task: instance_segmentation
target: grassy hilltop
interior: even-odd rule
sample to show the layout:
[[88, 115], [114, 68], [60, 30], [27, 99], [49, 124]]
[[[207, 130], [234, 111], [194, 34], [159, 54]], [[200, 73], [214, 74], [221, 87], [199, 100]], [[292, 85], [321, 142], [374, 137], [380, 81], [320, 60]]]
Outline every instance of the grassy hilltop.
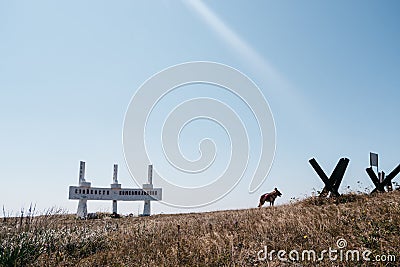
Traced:
[[[355, 194], [346, 195], [336, 199], [322, 199], [314, 197], [286, 205], [256, 209], [221, 211], [217, 212], [169, 215], [157, 215], [149, 217], [135, 217], [112, 219], [105, 215], [98, 219], [84, 221], [76, 219], [71, 215], [48, 214], [31, 218], [8, 218], [0, 222], [0, 266], [195, 266], [368, 266], [400, 266], [400, 191], [372, 196]], [[275, 253], [272, 261], [258, 261], [257, 253], [267, 245], [268, 251], [282, 249], [288, 253], [292, 250], [302, 251], [313, 249], [319, 254], [322, 250], [337, 249], [337, 241], [343, 237], [347, 242], [347, 246], [342, 250], [359, 250], [360, 254], [367, 249], [373, 253], [368, 257], [372, 259], [377, 255], [395, 255], [395, 262], [336, 261], [333, 265], [327, 256], [320, 262], [305, 260], [294, 264], [284, 263], [278, 260]]]

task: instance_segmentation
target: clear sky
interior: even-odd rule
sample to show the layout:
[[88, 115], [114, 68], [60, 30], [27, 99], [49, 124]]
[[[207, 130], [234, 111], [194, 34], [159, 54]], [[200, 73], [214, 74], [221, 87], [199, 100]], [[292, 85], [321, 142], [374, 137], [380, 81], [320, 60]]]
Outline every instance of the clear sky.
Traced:
[[[365, 172], [370, 151], [380, 153], [380, 168], [388, 173], [399, 163], [400, 65], [400, 1], [219, 1], [188, 2], [184, 1], [10, 1], [0, 0], [0, 203], [7, 211], [16, 212], [34, 202], [40, 210], [55, 206], [74, 212], [78, 203], [68, 199], [68, 186], [77, 184], [79, 160], [87, 162], [87, 179], [95, 186], [107, 186], [111, 181], [113, 163], [120, 163], [120, 181], [126, 188], [135, 186], [125, 165], [122, 142], [122, 124], [130, 99], [142, 83], [152, 75], [169, 66], [189, 61], [214, 61], [229, 65], [243, 72], [257, 84], [268, 101], [275, 119], [277, 140], [275, 160], [266, 181], [255, 194], [248, 194], [249, 177], [245, 179], [226, 197], [211, 206], [191, 210], [175, 209], [158, 203], [152, 206], [155, 213], [188, 212], [255, 207], [260, 194], [278, 187], [284, 195], [277, 203], [286, 203], [293, 197], [301, 197], [315, 189], [319, 190], [324, 186], [307, 162], [314, 156], [329, 175], [340, 157], [350, 157], [350, 164], [341, 188], [342, 193], [348, 184], [353, 189], [363, 189], [372, 185]], [[190, 142], [199, 138], [198, 131], [189, 129], [182, 137], [182, 148], [188, 157], [196, 157], [197, 145]], [[143, 203], [120, 203], [120, 212], [137, 214]], [[89, 211], [111, 211], [111, 202], [89, 202]], [[206, 132], [214, 127], [205, 122], [196, 126]], [[219, 129], [213, 135], [218, 139]]]

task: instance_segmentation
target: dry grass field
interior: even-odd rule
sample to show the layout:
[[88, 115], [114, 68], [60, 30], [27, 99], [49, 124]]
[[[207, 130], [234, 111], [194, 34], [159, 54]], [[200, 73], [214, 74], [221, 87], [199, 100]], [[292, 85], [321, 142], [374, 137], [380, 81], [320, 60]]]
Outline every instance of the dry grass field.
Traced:
[[[1, 219], [0, 228], [0, 266], [400, 266], [400, 191], [371, 196], [359, 194], [348, 194], [336, 199], [324, 199], [313, 197], [285, 205], [255, 209], [172, 215], [157, 215], [149, 217], [132, 217], [113, 219], [104, 214], [99, 219], [87, 220], [79, 220], [70, 215], [57, 214], [53, 212], [40, 216]], [[331, 261], [328, 256], [317, 262], [306, 259], [293, 262], [282, 262], [274, 255], [272, 260], [265, 261], [259, 260], [257, 254], [267, 246], [268, 250], [284, 250], [288, 253], [293, 250], [315, 250], [318, 258], [320, 251], [337, 248], [337, 241], [343, 237], [347, 242], [346, 250], [372, 251], [368, 258], [374, 259], [376, 255], [392, 255], [396, 257], [384, 262], [370, 261]]]

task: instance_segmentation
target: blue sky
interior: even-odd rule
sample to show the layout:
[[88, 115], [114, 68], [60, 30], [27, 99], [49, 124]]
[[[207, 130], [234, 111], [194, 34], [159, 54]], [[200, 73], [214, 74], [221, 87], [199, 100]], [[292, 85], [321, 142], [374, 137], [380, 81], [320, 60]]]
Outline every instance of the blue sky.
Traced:
[[[380, 154], [380, 167], [388, 173], [399, 163], [398, 127], [400, 87], [400, 5], [398, 1], [245, 1], [211, 1], [195, 2], [173, 1], [0, 1], [0, 178], [0, 204], [10, 211], [16, 212], [34, 202], [41, 210], [53, 206], [62, 207], [73, 212], [78, 204], [67, 199], [67, 187], [77, 183], [79, 160], [87, 161], [87, 177], [95, 186], [107, 186], [111, 181], [113, 163], [120, 163], [120, 181], [125, 187], [134, 186], [124, 163], [122, 143], [122, 125], [129, 101], [139, 86], [153, 74], [172, 65], [195, 60], [220, 62], [231, 66], [246, 74], [258, 85], [268, 101], [275, 119], [277, 143], [275, 160], [268, 178], [256, 194], [248, 194], [246, 180], [221, 201], [200, 209], [182, 210], [155, 204], [152, 210], [156, 213], [244, 208], [256, 206], [260, 194], [277, 186], [284, 194], [279, 203], [288, 202], [291, 197], [300, 197], [322, 187], [322, 183], [306, 161], [315, 156], [323, 169], [330, 173], [340, 157], [349, 157], [351, 161], [342, 186], [342, 192], [348, 184], [356, 190], [360, 181], [362, 189], [372, 184], [365, 173], [370, 150]], [[89, 211], [111, 210], [111, 202], [89, 202]], [[137, 213], [143, 203], [122, 203], [119, 211]], [[187, 153], [191, 156], [190, 130], [182, 141]]]

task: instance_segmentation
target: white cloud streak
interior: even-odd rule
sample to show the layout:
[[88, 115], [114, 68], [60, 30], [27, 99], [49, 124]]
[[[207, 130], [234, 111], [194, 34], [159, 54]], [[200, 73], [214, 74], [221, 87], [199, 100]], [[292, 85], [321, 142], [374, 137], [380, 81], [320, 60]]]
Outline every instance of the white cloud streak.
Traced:
[[260, 55], [244, 40], [232, 29], [221, 20], [206, 4], [199, 0], [182, 1], [207, 24], [221, 39], [223, 41], [237, 53], [257, 74], [261, 76], [266, 83], [273, 89], [281, 91], [291, 87], [288, 81], [286, 81], [278, 71]]
[[324, 121], [318, 117], [312, 107], [300, 92], [271, 64], [262, 56], [247, 42], [242, 38], [201, 0], [184, 0], [183, 3], [203, 20], [209, 27], [228, 47], [232, 48], [242, 61], [249, 66], [254, 75], [258, 77], [258, 83], [264, 88], [263, 92], [267, 94], [269, 102], [273, 106], [279, 106], [281, 110], [296, 110], [296, 112], [287, 113], [283, 116], [291, 117], [290, 121], [294, 126], [303, 128], [308, 127], [312, 128], [316, 125], [327, 127]]

